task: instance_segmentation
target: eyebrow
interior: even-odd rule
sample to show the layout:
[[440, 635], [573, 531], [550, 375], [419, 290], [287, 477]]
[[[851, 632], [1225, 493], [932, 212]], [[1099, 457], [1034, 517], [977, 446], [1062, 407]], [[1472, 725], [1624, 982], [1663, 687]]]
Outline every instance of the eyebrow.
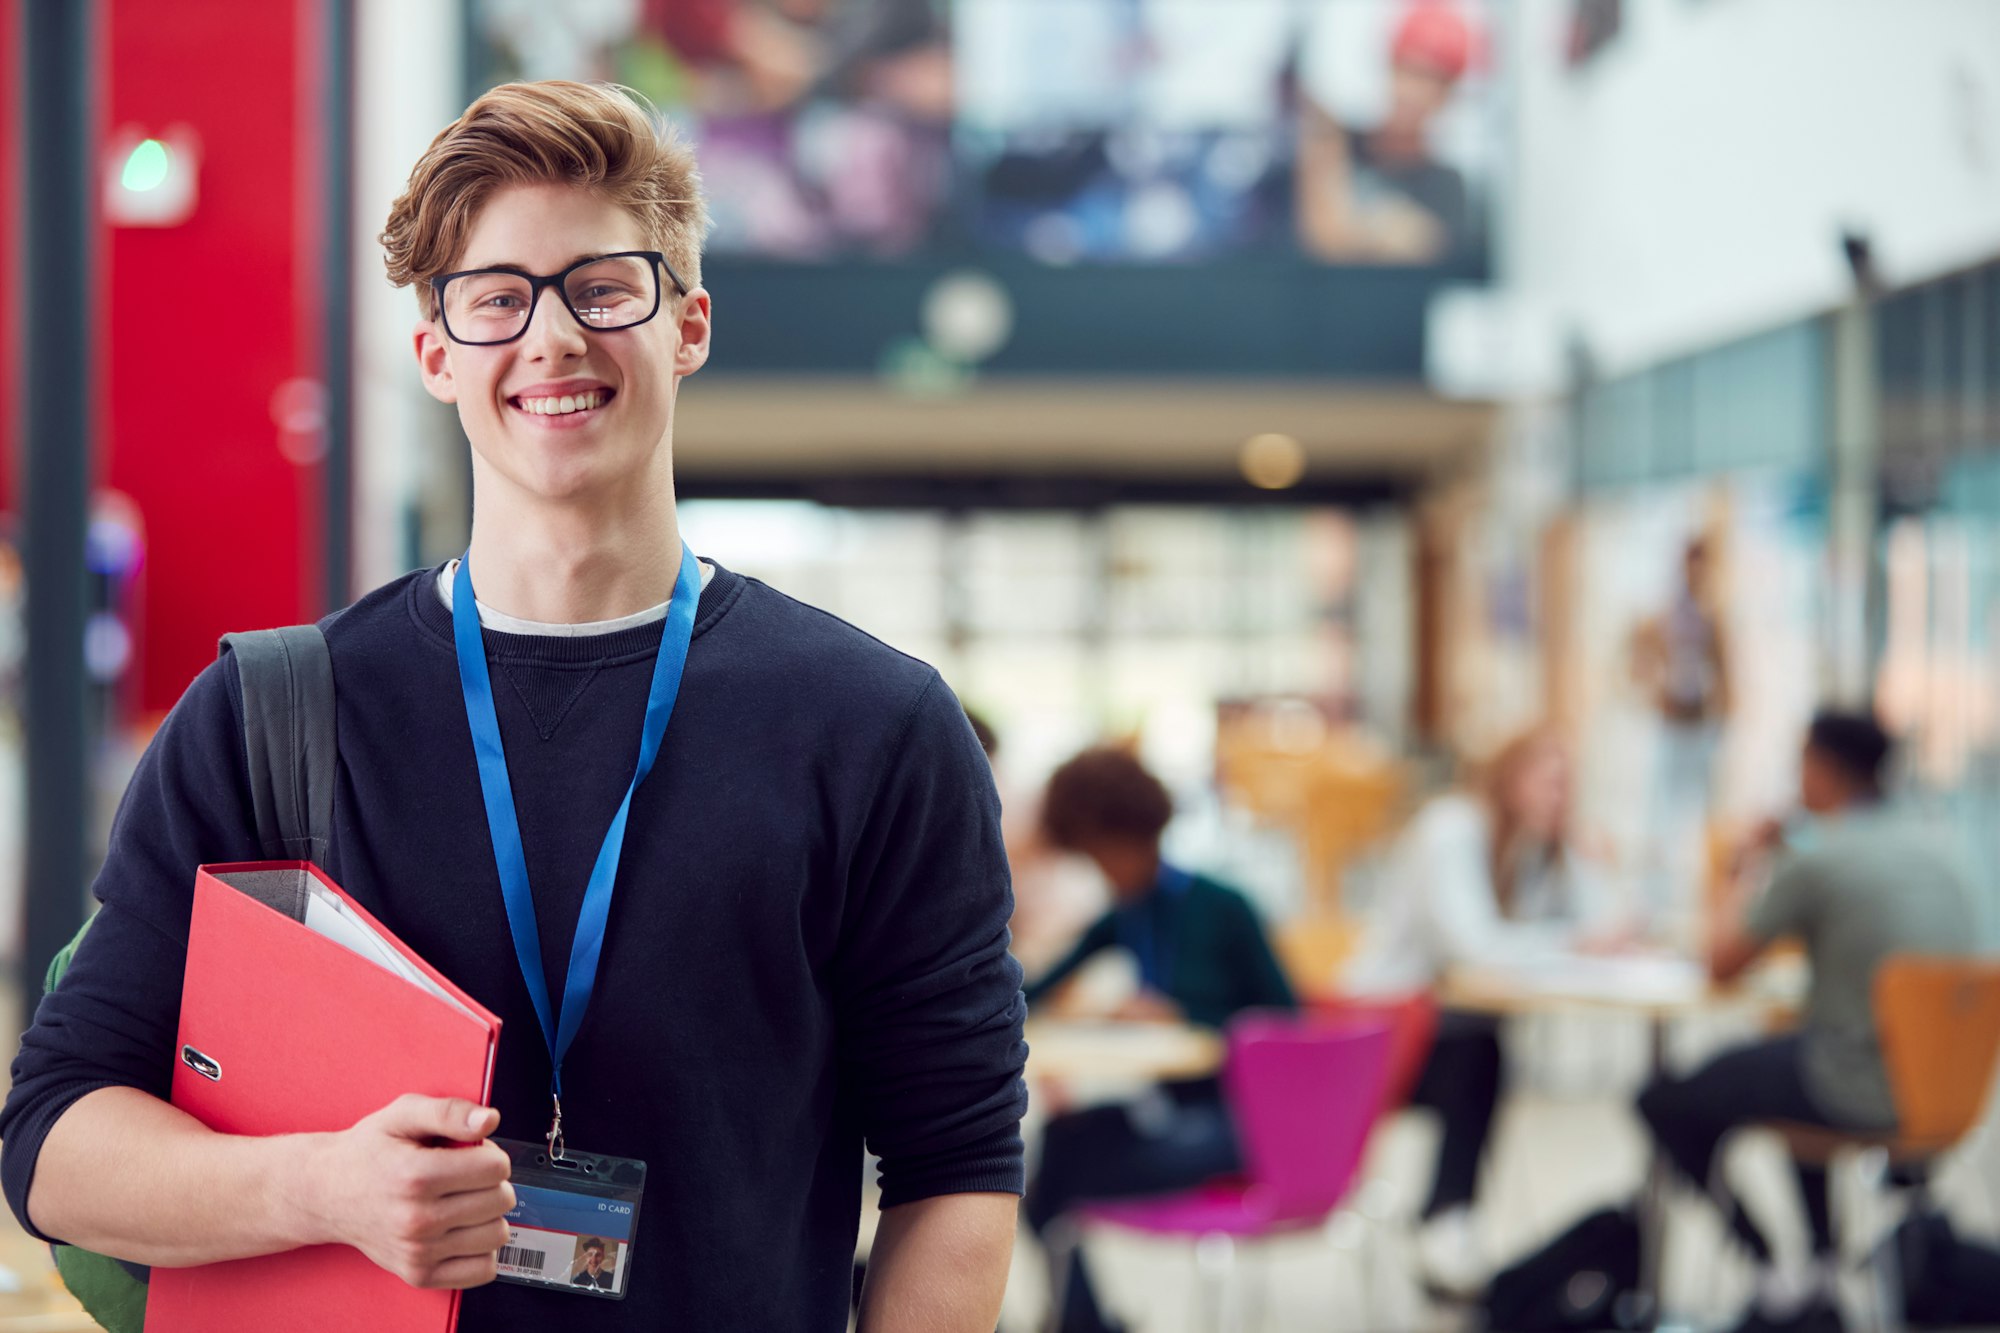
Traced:
[[[483, 263], [468, 263], [463, 271], [498, 270], [519, 274], [523, 276], [537, 276], [526, 266], [517, 262], [503, 260]], [[554, 270], [559, 272], [580, 263], [614, 254], [632, 253], [626, 250], [614, 249], [578, 253]]]

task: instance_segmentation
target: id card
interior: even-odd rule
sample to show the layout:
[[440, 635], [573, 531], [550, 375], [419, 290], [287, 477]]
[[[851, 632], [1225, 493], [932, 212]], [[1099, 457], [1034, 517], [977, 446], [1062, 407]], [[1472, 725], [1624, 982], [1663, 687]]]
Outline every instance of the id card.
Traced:
[[494, 1138], [509, 1153], [517, 1205], [506, 1215], [510, 1237], [498, 1254], [498, 1280], [554, 1288], [607, 1299], [625, 1298], [646, 1169], [644, 1162], [570, 1150], [553, 1162], [545, 1145]]

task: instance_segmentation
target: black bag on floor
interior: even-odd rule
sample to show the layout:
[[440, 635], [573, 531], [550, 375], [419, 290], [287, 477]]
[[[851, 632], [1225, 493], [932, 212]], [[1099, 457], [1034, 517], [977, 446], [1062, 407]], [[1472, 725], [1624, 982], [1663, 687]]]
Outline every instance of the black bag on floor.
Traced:
[[1605, 1209], [1587, 1216], [1534, 1253], [1496, 1276], [1490, 1283], [1484, 1305], [1485, 1327], [1493, 1333], [1564, 1333], [1568, 1330], [1637, 1328], [1645, 1322], [1638, 1291], [1640, 1271], [1640, 1232], [1632, 1211]]
[[1905, 1218], [1894, 1235], [1905, 1295], [1905, 1323], [1915, 1327], [1983, 1328], [2000, 1326], [2000, 1249], [1968, 1241], [1955, 1233], [1948, 1218], [1938, 1211]]

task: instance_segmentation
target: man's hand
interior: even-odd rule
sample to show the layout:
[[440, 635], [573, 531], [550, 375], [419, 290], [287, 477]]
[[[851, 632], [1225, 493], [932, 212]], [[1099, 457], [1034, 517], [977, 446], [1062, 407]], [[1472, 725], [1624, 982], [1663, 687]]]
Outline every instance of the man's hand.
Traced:
[[1775, 850], [1785, 845], [1787, 838], [1786, 823], [1783, 818], [1776, 816], [1767, 816], [1754, 825], [1749, 834], [1749, 838], [1753, 845], [1765, 851]]
[[1044, 1078], [1034, 1081], [1031, 1099], [1049, 1119], [1067, 1113], [1075, 1104], [1075, 1098], [1068, 1084], [1064, 1080]]
[[1138, 1023], [1180, 1023], [1185, 1021], [1185, 1015], [1172, 999], [1152, 989], [1142, 988], [1107, 1015], [1116, 1021]]
[[1741, 883], [1767, 862], [1771, 856], [1786, 846], [1786, 826], [1780, 818], [1767, 817], [1758, 821], [1736, 842], [1727, 861], [1726, 872], [1732, 882], [1731, 889], [1739, 898], [1745, 895]]
[[1644, 945], [1644, 933], [1637, 918], [1628, 916], [1583, 932], [1574, 939], [1573, 946], [1577, 953], [1587, 957], [1615, 957], [1636, 952]]
[[308, 1202], [326, 1241], [354, 1246], [380, 1267], [418, 1288], [466, 1288], [495, 1280], [497, 1250], [508, 1241], [509, 1228], [503, 1217], [516, 1204], [507, 1152], [487, 1139], [498, 1126], [498, 1112], [463, 1100], [406, 1095], [342, 1132], [317, 1136], [311, 1154], [313, 1187]]

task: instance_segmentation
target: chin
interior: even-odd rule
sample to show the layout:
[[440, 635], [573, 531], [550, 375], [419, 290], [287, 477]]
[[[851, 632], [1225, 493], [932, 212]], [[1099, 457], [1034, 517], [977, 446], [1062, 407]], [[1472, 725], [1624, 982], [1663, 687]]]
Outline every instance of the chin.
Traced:
[[534, 478], [527, 488], [538, 498], [552, 502], [576, 502], [606, 493], [613, 488], [614, 480], [601, 475], [599, 469], [562, 469], [554, 473]]
[[612, 483], [614, 470], [606, 467], [602, 459], [538, 457], [522, 450], [493, 469], [516, 491], [526, 497], [547, 502], [573, 502], [608, 489]]
[[490, 470], [522, 495], [543, 501], [561, 503], [578, 502], [644, 483], [650, 451], [632, 448], [628, 440], [594, 432], [577, 432], [563, 439], [506, 438], [499, 449], [476, 451]]

